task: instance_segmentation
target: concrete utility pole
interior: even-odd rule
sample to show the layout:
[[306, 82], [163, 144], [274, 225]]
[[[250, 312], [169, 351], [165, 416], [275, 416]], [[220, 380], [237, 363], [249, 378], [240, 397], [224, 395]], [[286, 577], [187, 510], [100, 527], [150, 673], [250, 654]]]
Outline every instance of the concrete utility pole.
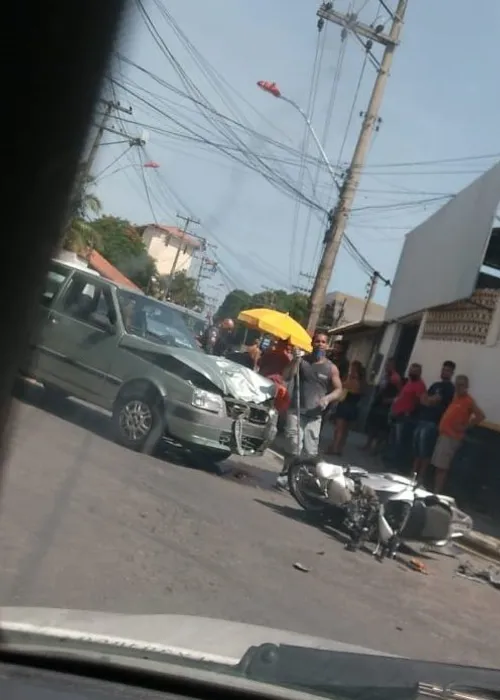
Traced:
[[368, 286], [366, 298], [365, 303], [360, 321], [363, 322], [369, 309], [369, 306], [374, 296], [378, 280], [379, 280], [380, 276], [378, 272], [374, 271], [370, 279]]
[[168, 298], [171, 288], [173, 280], [178, 264], [183, 242], [185, 241], [190, 224], [199, 225], [201, 222], [190, 216], [184, 216], [177, 214], [177, 218], [184, 221], [184, 225], [181, 237], [178, 242], [178, 246], [170, 272], [165, 291], [165, 298]]
[[333, 10], [330, 3], [326, 3], [316, 12], [319, 17], [333, 22], [351, 30], [358, 35], [385, 46], [383, 55], [367, 109], [364, 115], [361, 129], [350, 166], [347, 171], [332, 218], [330, 227], [327, 233], [324, 247], [311, 294], [309, 319], [307, 325], [309, 332], [314, 332], [324, 305], [326, 293], [338, 252], [340, 247], [368, 151], [372, 135], [377, 123], [380, 106], [392, 63], [395, 50], [398, 44], [407, 6], [407, 0], [399, 0], [396, 11], [392, 15], [392, 24], [388, 35], [384, 34], [380, 27], [374, 29], [358, 21], [355, 15], [347, 15]]
[[[208, 279], [217, 271], [218, 267], [217, 262], [209, 258], [204, 255], [202, 255], [199, 266], [196, 284], [196, 291], [199, 292], [200, 286], [203, 279]], [[204, 249], [206, 250], [208, 244], [203, 238]], [[210, 246], [215, 249], [217, 246]]]
[[120, 103], [106, 100], [100, 100], [105, 106], [105, 110], [97, 129], [95, 137], [83, 166], [83, 174], [84, 180], [87, 179], [90, 174], [102, 140], [105, 131], [109, 120], [114, 111], [119, 111], [128, 114], [132, 114], [132, 108], [130, 107], [126, 108], [120, 105]]

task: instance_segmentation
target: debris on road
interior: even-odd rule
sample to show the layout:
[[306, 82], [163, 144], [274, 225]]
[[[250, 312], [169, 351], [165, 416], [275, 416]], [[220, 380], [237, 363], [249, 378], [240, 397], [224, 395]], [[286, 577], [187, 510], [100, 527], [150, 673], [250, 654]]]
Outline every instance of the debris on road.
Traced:
[[294, 568], [302, 572], [306, 573], [310, 572], [310, 568], [309, 568], [305, 566], [299, 562], [295, 562], [293, 565]]
[[428, 573], [427, 567], [425, 565], [422, 561], [415, 559], [410, 559], [408, 563], [407, 564], [408, 568], [416, 572], [427, 575]]
[[495, 588], [500, 590], [500, 568], [495, 569], [491, 568], [481, 569], [475, 567], [469, 562], [460, 563], [455, 571], [455, 575], [475, 582], [488, 583]]

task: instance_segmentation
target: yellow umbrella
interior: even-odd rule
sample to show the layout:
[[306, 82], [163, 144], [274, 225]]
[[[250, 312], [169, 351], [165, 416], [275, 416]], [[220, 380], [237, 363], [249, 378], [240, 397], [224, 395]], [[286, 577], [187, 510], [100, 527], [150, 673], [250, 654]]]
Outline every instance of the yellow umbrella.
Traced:
[[311, 338], [307, 331], [297, 322], [287, 314], [271, 309], [261, 308], [242, 311], [238, 316], [238, 320], [250, 327], [272, 335], [283, 340], [288, 340], [290, 344], [307, 352], [312, 352], [312, 347]]

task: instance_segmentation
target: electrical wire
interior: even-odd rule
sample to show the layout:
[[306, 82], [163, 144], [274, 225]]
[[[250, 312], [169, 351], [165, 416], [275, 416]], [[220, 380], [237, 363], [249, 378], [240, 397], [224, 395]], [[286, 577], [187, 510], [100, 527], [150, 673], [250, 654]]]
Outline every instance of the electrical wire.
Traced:
[[[491, 153], [493, 154], [470, 155], [451, 158], [404, 162], [392, 162], [369, 164], [365, 166], [364, 170], [368, 171], [379, 168], [390, 168], [407, 167], [423, 165], [437, 165], [449, 163], [457, 163], [480, 160], [496, 159], [500, 159], [500, 153]], [[221, 119], [227, 120], [235, 126], [239, 127], [246, 130], [253, 136], [269, 143], [274, 146], [285, 150], [300, 157], [303, 155], [302, 152], [268, 137], [264, 134], [262, 134], [253, 129], [248, 129], [242, 124], [230, 118], [218, 111], [207, 106], [206, 108], [212, 111], [214, 115]], [[143, 73], [167, 89], [174, 92], [180, 96], [191, 101], [196, 102], [196, 98], [186, 93], [158, 77], [150, 71], [136, 63], [122, 54], [116, 51], [116, 55], [121, 61]], [[309, 163], [326, 167], [321, 159], [306, 153], [305, 158]], [[144, 90], [156, 99], [164, 99], [140, 86], [136, 84], [135, 88]], [[121, 116], [120, 120], [126, 121]], [[144, 125], [148, 128], [155, 128]]]
[[[313, 118], [319, 78], [324, 51], [326, 34], [318, 25], [318, 32], [309, 93], [308, 97], [306, 113], [310, 121]], [[289, 268], [290, 284], [293, 284], [294, 272], [294, 253], [298, 230], [299, 218], [301, 203], [298, 197], [295, 202], [291, 235], [291, 240], [289, 262]], [[310, 130], [308, 124], [304, 123], [301, 153], [299, 168], [298, 183], [297, 185], [300, 191], [303, 191], [304, 177], [306, 171], [305, 158], [308, 148], [310, 140]], [[301, 249], [300, 261], [304, 260], [306, 240], [304, 235], [302, 250]], [[313, 193], [314, 191], [314, 180], [313, 182]]]
[[[243, 144], [244, 145], [239, 147], [240, 153], [244, 153], [245, 154], [247, 158], [253, 158], [255, 154], [251, 153], [245, 145]], [[228, 155], [227, 151], [229, 150], [229, 143], [228, 145], [224, 147], [226, 151], [227, 152], [223, 152], [224, 155]], [[349, 244], [353, 245], [354, 250], [358, 250], [356, 248], [349, 239], [346, 240], [350, 241], [345, 245], [349, 246]], [[258, 163], [260, 164], [254, 168], [258, 173], [259, 171], [259, 166], [262, 167], [262, 163]], [[364, 264], [370, 265], [367, 263], [366, 258], [364, 263], [363, 262], [363, 258], [361, 255], [361, 258], [357, 258], [363, 263]], [[316, 204], [316, 210], [319, 214], [319, 211], [323, 208]], [[295, 192], [294, 193], [295, 197], [296, 197], [303, 194], [299, 190], [299, 193]], [[386, 210], [388, 205], [384, 205], [381, 209]], [[269, 177], [269, 181], [273, 181], [273, 177]], [[300, 163], [302, 163], [302, 157], [301, 155], [301, 160], [299, 164], [299, 168], [300, 167]], [[311, 201], [308, 197], [309, 201], [308, 204], [311, 205]], [[204, 139], [205, 142], [209, 141], [208, 139]], [[234, 135], [235, 134], [231, 134], [231, 139]], [[240, 162], [244, 162], [241, 159], [240, 160]], [[357, 210], [359, 211], [363, 208], [361, 208]], [[181, 124], [182, 128], [184, 128], [183, 124], [182, 126]], [[263, 156], [259, 157], [263, 159]], [[264, 174], [261, 171], [260, 174]], [[236, 149], [237, 147], [232, 146]], [[211, 145], [213, 144], [208, 144]], [[399, 166], [394, 166], [397, 167]], [[279, 183], [279, 178], [278, 181]], [[420, 204], [422, 203], [421, 201]], [[418, 204], [420, 203], [415, 203]]]
[[95, 176], [95, 180], [96, 182], [111, 168], [118, 162], [128, 153], [130, 152], [131, 146], [129, 145], [127, 149], [120, 154], [112, 161], [99, 173]]

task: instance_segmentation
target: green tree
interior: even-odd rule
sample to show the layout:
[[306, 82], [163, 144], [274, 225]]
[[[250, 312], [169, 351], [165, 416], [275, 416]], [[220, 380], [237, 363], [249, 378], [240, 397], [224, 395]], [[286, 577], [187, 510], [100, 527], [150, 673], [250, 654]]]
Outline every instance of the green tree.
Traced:
[[285, 290], [267, 290], [251, 295], [243, 290], [233, 290], [228, 294], [215, 314], [215, 319], [230, 318], [236, 319], [241, 311], [252, 308], [272, 308], [282, 312], [287, 313], [299, 323], [303, 325], [307, 322], [307, 318], [309, 306], [309, 299], [307, 295], [297, 292], [290, 293]]
[[150, 291], [151, 281], [158, 275], [154, 261], [148, 254], [145, 246], [135, 227], [127, 220], [112, 216], [105, 216], [92, 221], [92, 228], [97, 234], [95, 249], [121, 272], [146, 292]]
[[247, 292], [240, 289], [235, 289], [227, 294], [219, 308], [214, 315], [214, 319], [218, 320], [226, 318], [236, 319], [241, 311], [252, 307], [251, 301], [253, 297]]
[[291, 317], [299, 323], [304, 326], [306, 325], [309, 311], [309, 297], [305, 294], [299, 292], [295, 292], [288, 295], [287, 304], [287, 310]]
[[101, 212], [102, 206], [100, 201], [96, 194], [91, 190], [95, 182], [91, 176], [87, 176], [84, 180], [83, 184], [77, 191], [73, 197], [70, 205], [69, 222], [65, 230], [62, 241], [62, 247], [77, 253], [82, 253], [91, 248], [96, 247], [99, 241], [99, 235], [94, 228], [91, 218], [97, 215]]
[[271, 308], [283, 312], [288, 312], [288, 300], [289, 294], [284, 290], [266, 290], [253, 295], [251, 301], [252, 308]]
[[[205, 304], [205, 299], [203, 294], [197, 290], [197, 283], [195, 279], [187, 275], [185, 271], [180, 271], [175, 273], [170, 283], [168, 293], [167, 299], [181, 306], [198, 311], [203, 311]], [[166, 276], [161, 279], [161, 287], [167, 288], [170, 276]]]

